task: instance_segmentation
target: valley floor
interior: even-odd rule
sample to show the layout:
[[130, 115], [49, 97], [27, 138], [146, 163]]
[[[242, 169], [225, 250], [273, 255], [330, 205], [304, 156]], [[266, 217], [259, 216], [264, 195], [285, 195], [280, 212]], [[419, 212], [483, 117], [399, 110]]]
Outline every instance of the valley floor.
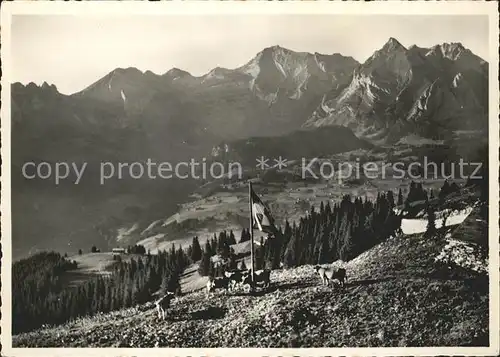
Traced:
[[62, 325], [13, 336], [13, 347], [339, 347], [394, 346], [488, 346], [489, 323], [488, 310], [488, 277], [466, 269], [457, 269], [438, 263], [435, 259], [446, 245], [446, 241], [415, 236], [408, 236], [401, 238], [392, 238], [345, 264], [349, 280], [345, 289], [321, 286], [311, 266], [273, 271], [271, 275], [272, 283], [268, 291], [252, 296], [243, 293], [229, 293], [217, 292], [207, 300], [203, 291], [189, 293], [174, 300], [166, 321], [159, 321], [155, 310], [142, 306], [80, 319]]

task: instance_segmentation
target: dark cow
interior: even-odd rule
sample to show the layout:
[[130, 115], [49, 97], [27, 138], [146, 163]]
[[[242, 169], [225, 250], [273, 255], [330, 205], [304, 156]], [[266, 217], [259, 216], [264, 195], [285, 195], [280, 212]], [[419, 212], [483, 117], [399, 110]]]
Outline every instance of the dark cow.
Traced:
[[[255, 279], [254, 282], [254, 286], [262, 283], [263, 287], [267, 288], [270, 284], [270, 270], [264, 269], [266, 270], [261, 270], [255, 271], [254, 275]], [[251, 274], [250, 274], [244, 279], [243, 284], [246, 285], [251, 285]]]
[[229, 279], [229, 286], [231, 290], [235, 288], [238, 284], [242, 284], [247, 276], [251, 273], [247, 270], [237, 270], [235, 271], [226, 271], [224, 272], [224, 276]]
[[171, 292], [167, 292], [164, 296], [155, 302], [155, 304], [158, 314], [158, 318], [161, 319], [165, 320], [166, 316], [166, 310], [170, 307], [170, 303], [173, 298], [175, 297], [175, 294]]
[[329, 286], [330, 282], [334, 280], [338, 280], [341, 286], [344, 287], [347, 281], [346, 270], [343, 268], [339, 268], [331, 267], [327, 268], [316, 265], [314, 268], [315, 272], [319, 274], [323, 284]]
[[226, 290], [227, 291], [229, 287], [229, 282], [230, 282], [229, 278], [225, 277], [218, 277], [214, 278], [210, 277], [206, 285], [207, 291], [206, 295], [208, 299], [210, 291], [222, 288]]

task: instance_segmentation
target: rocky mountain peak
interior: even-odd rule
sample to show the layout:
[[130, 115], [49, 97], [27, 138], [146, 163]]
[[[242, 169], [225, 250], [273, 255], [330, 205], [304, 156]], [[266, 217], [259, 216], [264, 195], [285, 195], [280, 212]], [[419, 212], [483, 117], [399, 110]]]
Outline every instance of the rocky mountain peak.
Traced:
[[162, 75], [164, 76], [173, 78], [177, 78], [186, 76], [190, 76], [192, 75], [188, 72], [184, 70], [183, 70], [176, 67], [172, 68]]
[[381, 51], [387, 52], [398, 51], [406, 51], [406, 49], [399, 41], [392, 37], [389, 38], [389, 39], [382, 48]]
[[470, 52], [460, 43], [445, 43], [433, 46], [427, 54], [428, 55], [435, 55], [453, 60], [457, 60], [463, 53]]
[[116, 68], [112, 73], [117, 74], [127, 75], [134, 74], [141, 74], [142, 76], [143, 72], [142, 71], [134, 67], [130, 67], [124, 68], [118, 67], [120, 68]]

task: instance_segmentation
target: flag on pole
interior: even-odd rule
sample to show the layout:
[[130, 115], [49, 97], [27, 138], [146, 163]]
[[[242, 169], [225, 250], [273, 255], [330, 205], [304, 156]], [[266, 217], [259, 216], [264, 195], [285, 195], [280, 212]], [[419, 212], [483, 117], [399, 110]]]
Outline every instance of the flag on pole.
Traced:
[[258, 196], [251, 187], [250, 191], [252, 196], [250, 197], [252, 210], [254, 227], [258, 229], [262, 232], [268, 233], [269, 235], [273, 235], [277, 230], [274, 224], [274, 220], [270, 213], [270, 211], [268, 207]]

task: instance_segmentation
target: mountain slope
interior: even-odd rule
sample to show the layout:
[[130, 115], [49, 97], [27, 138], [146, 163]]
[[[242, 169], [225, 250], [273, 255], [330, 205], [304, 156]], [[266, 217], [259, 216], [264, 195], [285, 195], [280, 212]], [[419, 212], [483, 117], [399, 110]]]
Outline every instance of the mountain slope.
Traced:
[[[15, 82], [12, 86], [12, 188], [13, 244], [14, 260], [40, 250], [53, 249], [74, 254], [80, 249], [86, 251], [94, 244], [104, 249], [113, 247], [116, 243], [114, 229], [125, 221], [141, 219], [145, 215], [148, 220], [157, 215], [171, 214], [179, 200], [183, 200], [191, 189], [188, 180], [178, 184], [174, 181], [135, 180], [126, 175], [124, 179], [109, 180], [105, 185], [100, 184], [101, 163], [106, 162], [112, 163], [142, 161], [149, 157], [162, 157], [166, 159], [175, 159], [175, 152], [191, 155], [179, 137], [162, 134], [156, 132], [156, 139], [140, 127], [124, 123], [125, 111], [120, 106], [91, 98], [77, 98], [60, 94], [54, 86], [29, 84], [25, 86]], [[22, 168], [25, 162], [48, 162], [51, 166], [52, 176], [46, 179], [37, 178], [29, 180], [23, 176]], [[77, 185], [74, 170], [70, 170], [67, 178], [56, 184], [53, 176], [56, 163], [77, 166], [79, 170], [86, 165], [82, 178]], [[167, 203], [162, 199], [167, 193], [170, 198]], [[32, 174], [34, 169], [28, 168], [28, 174]], [[141, 213], [130, 215], [129, 211]]]
[[[83, 90], [72, 96], [79, 98], [93, 98], [122, 107], [131, 117], [129, 121], [151, 121], [159, 122], [168, 118], [170, 113], [179, 113], [178, 117], [171, 118], [175, 126], [193, 130], [198, 133], [189, 141], [201, 140], [205, 136], [212, 136], [221, 139], [231, 139], [260, 134], [281, 134], [300, 127], [305, 117], [317, 103], [318, 97], [352, 71], [358, 64], [354, 59], [337, 54], [327, 55], [296, 52], [277, 46], [264, 49], [246, 64], [236, 69], [215, 68], [201, 77], [195, 77], [187, 72], [174, 68], [160, 76], [148, 71], [144, 73], [134, 68], [117, 69]], [[187, 135], [181, 129], [179, 135]]]
[[413, 46], [408, 49], [402, 46], [396, 39], [392, 38], [354, 71], [351, 81], [342, 88], [333, 90], [323, 98], [321, 104], [304, 124], [304, 127], [332, 125], [343, 125], [351, 127], [358, 134], [397, 141], [402, 137], [411, 133], [433, 138], [448, 137], [454, 130], [475, 129], [487, 129], [487, 63], [457, 43], [437, 45], [429, 49]]
[[[254, 166], [257, 155], [308, 156], [363, 147], [351, 131], [325, 130], [325, 126], [348, 126], [356, 135], [375, 142], [379, 139], [395, 141], [412, 134], [439, 139], [445, 138], [455, 131], [476, 130], [481, 136], [487, 128], [487, 63], [459, 44], [445, 44], [426, 49], [414, 46], [407, 49], [393, 38], [363, 64], [342, 55], [297, 52], [277, 46], [266, 48], [240, 67], [231, 69], [217, 67], [199, 78], [177, 67], [160, 75], [131, 68], [117, 68], [82, 91], [69, 96], [59, 93], [53, 85], [12, 84], [12, 151], [14, 238], [16, 255], [25, 255], [35, 249], [55, 248], [74, 253], [80, 248], [87, 250], [87, 239], [98, 245], [112, 246], [134, 227], [141, 232], [150, 222], [175, 213], [176, 205], [185, 201], [199, 183], [188, 180], [177, 181], [121, 179], [110, 180], [104, 185], [99, 185], [100, 163], [160, 161], [178, 162], [206, 156], [213, 149], [220, 151], [222, 143], [236, 143], [237, 149], [229, 154]], [[21, 173], [22, 165], [28, 161], [66, 162], [79, 164], [89, 163], [81, 182], [74, 186], [75, 174], [56, 186], [49, 180], [26, 180]], [[319, 128], [324, 134], [292, 133], [301, 128]], [[298, 144], [311, 149], [301, 153]], [[130, 215], [126, 211], [142, 213]], [[270, 137], [267, 141], [258, 137]]]
[[58, 327], [51, 327], [13, 337], [13, 345], [17, 347], [92, 347], [318, 347], [372, 347], [379, 346], [394, 347], [417, 346], [488, 346], [488, 308], [487, 277], [468, 270], [441, 264], [435, 260], [440, 250], [444, 248], [445, 241], [413, 237], [389, 239], [345, 264], [349, 280], [345, 289], [322, 287], [311, 266], [304, 266], [293, 269], [273, 271], [271, 275], [272, 284], [268, 292], [252, 296], [242, 293], [224, 294], [216, 291], [207, 301], [204, 292], [189, 293], [173, 301], [167, 321], [158, 321], [155, 312], [144, 306], [77, 320]]
[[223, 143], [216, 146], [212, 149], [212, 156], [218, 160], [222, 160], [225, 162], [238, 162], [245, 166], [253, 167], [256, 163], [256, 159], [261, 157], [268, 158], [277, 158], [280, 156], [288, 160], [298, 160], [305, 159], [310, 160], [316, 157], [326, 157], [335, 154], [360, 149], [368, 149], [373, 146], [369, 143], [356, 137], [350, 129], [342, 126], [331, 126], [323, 128], [315, 128], [307, 130], [298, 130], [285, 135], [273, 137], [250, 137], [246, 139]]
[[[156, 162], [178, 162], [202, 157], [215, 145], [223, 140], [232, 140], [255, 135], [273, 135], [286, 133], [299, 128], [311, 105], [315, 105], [316, 95], [357, 64], [354, 60], [340, 56], [300, 54], [280, 48], [264, 50], [265, 54], [251, 61], [253, 70], [258, 70], [260, 74], [248, 73], [249, 66], [233, 69], [216, 68], [203, 76], [196, 77], [176, 67], [161, 75], [132, 68], [117, 68], [82, 91], [69, 96], [59, 93], [54, 86], [16, 83], [12, 85], [12, 116], [13, 228], [15, 257], [21, 257], [40, 249], [54, 249], [75, 253], [80, 248], [86, 251], [92, 243], [104, 249], [129, 243], [122, 233], [131, 231], [131, 227], [147, 228], [140, 225], [175, 213], [171, 210], [184, 200], [195, 186], [190, 180], [184, 180], [114, 179], [99, 185], [101, 162], [122, 163], [144, 162], [149, 158]], [[22, 164], [29, 161], [88, 165], [79, 185], [74, 185], [76, 177], [73, 173], [57, 187], [49, 180], [27, 180], [21, 175]], [[279, 69], [287, 68], [286, 80], [277, 77], [276, 82], [268, 81], [267, 91], [285, 88], [292, 93], [294, 86], [300, 90], [300, 98], [291, 98], [291, 93], [272, 104], [262, 97], [268, 95], [260, 89], [256, 94], [253, 81], [260, 83]], [[303, 78], [293, 69], [300, 67], [302, 73], [324, 73], [321, 80]], [[271, 62], [261, 62], [256, 59], [269, 56], [276, 58]], [[278, 57], [280, 52], [286, 52], [286, 57]], [[127, 211], [141, 212], [131, 216]]]

